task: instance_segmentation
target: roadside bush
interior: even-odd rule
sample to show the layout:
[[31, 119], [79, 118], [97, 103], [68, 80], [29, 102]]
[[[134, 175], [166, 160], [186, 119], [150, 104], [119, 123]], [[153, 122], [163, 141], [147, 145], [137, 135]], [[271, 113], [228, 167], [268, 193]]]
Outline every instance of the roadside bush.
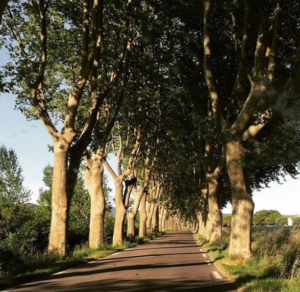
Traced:
[[223, 233], [222, 242], [209, 244], [203, 237], [201, 241], [207, 251], [209, 251], [210, 255], [216, 262], [217, 266], [227, 274], [237, 285], [244, 292], [296, 292], [300, 291], [300, 229], [296, 228], [282, 227], [253, 227], [252, 245], [253, 257], [247, 260], [237, 256], [228, 256], [228, 243], [230, 232], [230, 228], [223, 228]]
[[1, 241], [0, 246], [1, 271], [4, 272], [8, 270], [13, 271], [20, 265], [23, 263], [24, 251], [25, 250], [21, 249], [18, 243], [14, 238], [14, 235], [10, 235], [9, 237], [4, 240]]
[[277, 218], [275, 222], [276, 225], [286, 226], [288, 223], [288, 218], [283, 216], [282, 216], [278, 218]]
[[293, 218], [293, 226], [296, 227], [300, 227], [300, 217], [297, 217]]
[[[276, 266], [280, 271], [280, 276], [284, 278], [289, 278], [293, 276], [300, 267], [300, 234], [299, 230], [286, 228], [282, 228], [278, 229], [269, 231], [265, 230], [258, 240], [256, 246], [256, 250], [254, 250], [254, 256], [261, 261], [265, 259], [268, 264], [272, 263], [272, 266]], [[277, 276], [277, 274], [273, 276]]]

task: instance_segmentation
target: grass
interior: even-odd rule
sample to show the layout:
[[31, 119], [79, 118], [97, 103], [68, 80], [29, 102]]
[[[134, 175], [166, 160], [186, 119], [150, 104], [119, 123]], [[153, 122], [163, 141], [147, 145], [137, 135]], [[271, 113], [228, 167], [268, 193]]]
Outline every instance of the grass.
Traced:
[[208, 252], [215, 263], [220, 270], [239, 287], [239, 291], [246, 292], [300, 292], [300, 230], [287, 228], [259, 228], [253, 230], [253, 241], [252, 243], [253, 257], [247, 260], [239, 257], [228, 255], [229, 234], [229, 230], [224, 228], [224, 235], [222, 241], [218, 243], [210, 244], [203, 238], [197, 239]]
[[164, 233], [156, 233], [145, 236], [144, 238], [136, 237], [133, 242], [126, 241], [121, 245], [117, 246], [105, 245], [99, 249], [95, 250], [90, 248], [86, 245], [82, 245], [75, 247], [74, 251], [67, 256], [61, 257], [57, 255], [52, 255], [45, 253], [36, 253], [32, 255], [28, 255], [23, 259], [21, 264], [8, 266], [4, 271], [0, 269], [0, 289], [2, 289], [19, 284], [29, 281], [43, 278], [52, 274], [87, 262], [93, 260], [105, 257], [119, 251], [142, 244], [163, 234]]

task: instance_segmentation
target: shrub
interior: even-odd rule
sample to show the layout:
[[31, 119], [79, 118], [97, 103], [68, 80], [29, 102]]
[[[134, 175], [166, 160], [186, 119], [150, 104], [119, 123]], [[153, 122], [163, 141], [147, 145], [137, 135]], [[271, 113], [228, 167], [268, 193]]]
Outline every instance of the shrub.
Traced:
[[293, 220], [293, 226], [296, 227], [300, 227], [300, 217], [294, 217]]

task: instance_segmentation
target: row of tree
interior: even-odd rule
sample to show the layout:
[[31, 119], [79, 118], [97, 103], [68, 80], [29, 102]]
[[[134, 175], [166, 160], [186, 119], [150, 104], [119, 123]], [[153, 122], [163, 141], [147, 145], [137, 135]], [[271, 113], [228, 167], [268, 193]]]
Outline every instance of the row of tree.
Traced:
[[[268, 0], [264, 1], [160, 1], [140, 0], [116, 1], [90, 0], [61, 2], [57, 0], [10, 1], [4, 13], [1, 29], [2, 43], [11, 57], [1, 71], [3, 90], [10, 90], [17, 95], [17, 106], [28, 118], [41, 120], [53, 141], [54, 165], [53, 169], [51, 226], [48, 250], [65, 254], [70, 208], [80, 167], [84, 161], [86, 183], [91, 197], [90, 247], [95, 248], [102, 244], [105, 207], [102, 184], [103, 180], [103, 166], [107, 168], [115, 183], [115, 202], [116, 212], [113, 245], [123, 242], [123, 221], [127, 213], [128, 237], [135, 236], [134, 221], [140, 209], [140, 236], [162, 225], [165, 218], [178, 218], [193, 222], [198, 232], [212, 242], [220, 240], [222, 235], [222, 207], [230, 200], [232, 204], [230, 254], [238, 254], [248, 258], [251, 254], [251, 229], [254, 206], [251, 192], [287, 174], [294, 176], [298, 173], [299, 149], [298, 90], [300, 55], [299, 23], [300, 7], [297, 1]], [[110, 152], [115, 154], [118, 162], [117, 171], [113, 170], [105, 156]], [[129, 205], [131, 194], [135, 200]]]
[[[2, 145], [0, 148], [0, 183], [1, 187], [0, 192], [0, 253], [2, 261], [2, 265], [10, 264], [18, 264], [25, 256], [36, 252], [41, 253], [47, 249], [50, 229], [51, 214], [52, 174], [53, 168], [49, 165], [44, 168], [44, 173], [43, 180], [46, 187], [39, 190], [39, 198], [36, 205], [29, 202], [31, 198], [31, 192], [23, 186], [23, 182], [22, 169], [18, 161], [17, 155], [13, 149], [9, 149]], [[85, 186], [84, 180], [80, 172], [74, 192], [74, 196], [70, 208], [70, 219], [68, 237], [68, 249], [71, 250], [77, 245], [84, 244], [88, 241], [90, 220], [90, 200], [88, 192]], [[107, 182], [105, 177], [103, 188], [107, 212], [105, 219], [105, 224], [104, 235], [105, 241], [110, 243], [112, 238], [114, 219], [111, 210], [111, 204], [108, 195], [111, 190], [107, 187]]]

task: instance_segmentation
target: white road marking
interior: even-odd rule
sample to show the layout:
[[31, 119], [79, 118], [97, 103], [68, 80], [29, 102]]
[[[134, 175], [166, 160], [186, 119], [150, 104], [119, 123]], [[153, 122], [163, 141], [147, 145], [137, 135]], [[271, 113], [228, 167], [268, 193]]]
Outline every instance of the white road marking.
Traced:
[[9, 289], [1, 291], [0, 292], [5, 292], [15, 290], [15, 288], [9, 288]]
[[211, 264], [210, 260], [206, 260], [207, 264], [210, 265], [211, 265]]
[[115, 253], [110, 256], [118, 255], [120, 252], [116, 253]]
[[52, 276], [62, 274], [72, 270], [74, 269], [73, 268], [63, 271], [53, 274], [52, 275]]
[[132, 250], [132, 248], [128, 248], [128, 249], [125, 250], [127, 251]]
[[201, 248], [198, 250], [203, 251], [203, 249]]
[[222, 279], [222, 278], [218, 272], [216, 271], [212, 271], [212, 273], [216, 279]]
[[206, 259], [207, 255], [206, 254], [202, 254], [204, 258], [205, 257]]

